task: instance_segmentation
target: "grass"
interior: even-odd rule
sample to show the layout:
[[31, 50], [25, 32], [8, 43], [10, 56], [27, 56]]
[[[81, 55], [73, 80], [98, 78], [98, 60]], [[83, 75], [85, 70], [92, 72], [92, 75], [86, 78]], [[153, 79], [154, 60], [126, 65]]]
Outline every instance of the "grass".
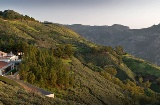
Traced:
[[66, 59], [62, 59], [63, 64], [68, 65], [72, 62], [72, 60], [68, 58]]
[[0, 81], [0, 105], [66, 105], [70, 104], [71, 105], [76, 103], [73, 102], [69, 102], [71, 101], [66, 102], [65, 100], [58, 99], [56, 98], [52, 99], [54, 98], [49, 98], [37, 93], [29, 92], [26, 91], [16, 86], [17, 87], [10, 85], [6, 84]]
[[15, 86], [21, 87], [18, 83], [14, 81], [3, 76], [0, 76], [0, 81], [1, 81], [5, 83], [10, 85]]
[[86, 66], [81, 63], [78, 59], [74, 58], [72, 58], [72, 66], [75, 77], [75, 83], [74, 88], [71, 88], [68, 93], [67, 96], [64, 96], [64, 99], [68, 100], [66, 99], [76, 100], [76, 102], [83, 104], [94, 105], [109, 104], [113, 104], [113, 105], [117, 104], [118, 105], [123, 104], [122, 100], [124, 99], [124, 95], [121, 92], [121, 88], [117, 85], [114, 84], [110, 81], [101, 76], [98, 72], [95, 72]]
[[22, 26], [29, 30], [33, 31], [38, 32], [38, 31], [34, 29], [34, 28], [24, 24], [25, 23], [23, 23], [19, 21], [8, 21], [12, 24], [15, 25], [19, 26], [17, 25]]
[[133, 56], [124, 56], [123, 58], [123, 62], [135, 73], [140, 73], [153, 75], [157, 77], [160, 77], [160, 68], [157, 66], [152, 64], [140, 59], [132, 57]]

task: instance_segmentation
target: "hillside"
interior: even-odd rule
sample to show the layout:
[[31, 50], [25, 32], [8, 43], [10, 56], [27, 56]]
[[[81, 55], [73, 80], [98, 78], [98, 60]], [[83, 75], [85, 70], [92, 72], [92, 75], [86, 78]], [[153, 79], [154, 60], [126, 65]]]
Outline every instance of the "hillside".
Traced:
[[154, 25], [148, 28], [140, 29], [129, 29], [129, 27], [121, 25], [117, 25], [117, 24], [110, 26], [92, 26], [78, 25], [74, 24], [76, 25], [65, 25], [69, 28], [72, 29], [76, 32], [83, 36], [85, 38], [89, 40], [98, 44], [115, 47], [116, 46], [122, 46], [126, 52], [127, 52], [137, 57], [139, 57], [146, 60], [156, 64], [159, 65], [160, 65], [160, 61], [159, 50], [160, 46], [159, 45], [159, 39], [160, 33], [159, 28], [160, 30], [160, 25]]
[[[56, 98], [50, 98], [42, 95], [42, 94], [34, 92], [29, 92], [25, 90], [21, 87], [14, 84], [12, 83], [16, 83], [15, 82], [4, 77], [3, 76], [3, 81], [1, 81], [2, 79], [1, 75], [0, 78], [0, 104], [3, 105], [18, 105], [16, 104], [21, 105], [36, 105], [34, 104], [42, 105], [46, 105], [44, 104], [51, 105], [55, 104], [57, 105], [61, 104], [65, 105], [70, 104], [74, 104], [74, 103], [70, 101], [66, 102], [65, 100], [61, 100]], [[7, 79], [7, 81], [9, 82], [6, 82], [6, 80]], [[12, 85], [10, 84], [11, 82], [12, 84]], [[5, 78], [5, 81], [4, 79]]]
[[[7, 52], [11, 51], [16, 54], [19, 51], [25, 53], [22, 57], [23, 61], [19, 67], [19, 71], [20, 79], [24, 81], [54, 93], [56, 98], [54, 99], [49, 99], [41, 95], [26, 96], [21, 103], [25, 103], [26, 101], [31, 104], [39, 103], [38, 99], [47, 101], [49, 105], [50, 104], [69, 104], [91, 105], [95, 104], [100, 105], [114, 105], [116, 104], [121, 105], [138, 104], [136, 105], [156, 104], [158, 105], [160, 103], [159, 99], [160, 99], [159, 89], [156, 87], [159, 87], [159, 68], [156, 66], [151, 66], [154, 72], [149, 72], [145, 73], [145, 67], [143, 66], [141, 71], [137, 72], [138, 67], [130, 65], [130, 61], [138, 60], [139, 64], [143, 64], [147, 61], [139, 60], [138, 58], [127, 56], [122, 47], [117, 47], [113, 48], [108, 46], [103, 46], [95, 44], [85, 39], [78, 34], [71, 30], [61, 25], [57, 24], [43, 23], [33, 20], [25, 20], [22, 14], [20, 18], [4, 18], [2, 14], [2, 18], [0, 20], [0, 50]], [[27, 91], [19, 87], [10, 86], [11, 94], [13, 91], [14, 97], [9, 97], [9, 100], [17, 103], [18, 92], [20, 88], [24, 94], [29, 94]], [[148, 74], [153, 75], [156, 79], [155, 81], [145, 80], [145, 78]], [[2, 94], [6, 95], [10, 93], [4, 90]], [[2, 86], [3, 85], [9, 86], [3, 80]], [[0, 97], [0, 101], [5, 104], [3, 99]], [[149, 67], [146, 65], [153, 65], [148, 63], [144, 66]], [[33, 100], [28, 101], [31, 97]], [[153, 85], [153, 82], [158, 83]], [[13, 14], [15, 14], [13, 10]]]

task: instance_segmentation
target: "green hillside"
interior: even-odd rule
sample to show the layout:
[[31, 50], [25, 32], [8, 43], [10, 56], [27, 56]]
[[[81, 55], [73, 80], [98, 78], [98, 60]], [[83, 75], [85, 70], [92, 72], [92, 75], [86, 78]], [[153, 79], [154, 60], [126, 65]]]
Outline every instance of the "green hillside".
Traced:
[[[13, 97], [8, 96], [8, 91], [2, 91], [5, 96], [14, 104], [18, 103], [33, 104], [37, 104], [43, 100], [49, 104], [80, 104], [80, 105], [84, 104], [91, 105], [95, 104], [100, 105], [116, 105], [114, 104], [123, 105], [135, 104], [139, 105], [154, 104], [159, 104], [160, 94], [153, 91], [158, 84], [151, 85], [153, 81], [139, 81], [138, 77], [142, 79], [146, 73], [144, 72], [136, 72], [139, 67], [134, 66], [130, 65], [130, 61], [137, 59], [133, 57], [125, 58], [126, 53], [124, 52], [122, 47], [119, 46], [115, 48], [108, 46], [101, 46], [88, 41], [77, 34], [73, 31], [61, 25], [57, 24], [46, 23], [42, 23], [30, 18], [26, 19], [22, 14], [19, 18], [15, 18], [17, 15], [17, 13], [13, 11], [9, 11], [9, 14], [13, 14], [12, 18], [8, 18], [7, 14], [5, 18], [4, 15], [5, 11], [0, 14], [1, 15], [0, 24], [0, 50], [7, 52], [11, 51], [15, 54], [20, 51], [24, 53], [23, 57], [22, 55], [23, 60], [19, 67], [20, 79], [36, 86], [50, 91], [54, 93], [56, 98], [54, 99], [49, 99], [43, 96], [35, 94], [30, 96], [28, 92], [15, 86], [9, 86], [10, 90]], [[159, 77], [159, 70], [157, 66], [152, 66], [153, 72], [149, 72], [150, 68], [147, 73], [153, 75], [155, 72], [155, 76]], [[17, 99], [19, 89], [22, 90], [22, 94], [23, 100]], [[3, 98], [0, 98], [0, 101], [5, 104], [6, 104]], [[5, 86], [6, 84], [8, 86], [3, 80], [1, 84]], [[144, 61], [137, 63], [143, 65]], [[158, 79], [156, 82], [158, 83]]]
[[158, 65], [160, 65], [160, 54], [159, 56], [160, 49], [159, 51], [160, 46], [159, 42], [160, 36], [160, 24], [151, 26], [147, 28], [139, 29], [130, 29], [129, 27], [118, 24], [115, 24], [111, 26], [106, 26], [108, 25], [102, 26], [93, 26], [77, 24], [72, 24], [74, 25], [64, 25], [66, 26], [79, 34], [90, 41], [97, 43], [102, 45], [115, 47], [116, 46], [123, 46], [125, 51], [135, 56], [146, 60]]
[[68, 102], [70, 101], [66, 102], [65, 100], [61, 100], [56, 98], [52, 99], [54, 98], [49, 98], [37, 93], [33, 92], [29, 92], [22, 89], [16, 86], [12, 86], [4, 83], [0, 81], [0, 104], [3, 105], [36, 105], [34, 104], [39, 105], [58, 105], [62, 104], [65, 105], [72, 104], [76, 104], [73, 102]]
[[128, 56], [124, 56], [123, 59], [124, 63], [135, 73], [137, 74], [148, 75], [146, 74], [150, 75], [153, 75], [157, 77], [160, 77], [160, 67], [159, 67], [144, 60], [136, 58], [130, 55], [131, 56], [126, 55]]
[[138, 82], [141, 77], [144, 82], [146, 81], [150, 81], [152, 83], [151, 85], [151, 89], [157, 92], [160, 92], [160, 87], [159, 89], [160, 85], [159, 82], [160, 78], [159, 80], [160, 76], [160, 67], [154, 64], [152, 64], [144, 60], [137, 58], [134, 57], [130, 55], [126, 55], [124, 56], [123, 57], [123, 62], [136, 74], [135, 78], [136, 78]]

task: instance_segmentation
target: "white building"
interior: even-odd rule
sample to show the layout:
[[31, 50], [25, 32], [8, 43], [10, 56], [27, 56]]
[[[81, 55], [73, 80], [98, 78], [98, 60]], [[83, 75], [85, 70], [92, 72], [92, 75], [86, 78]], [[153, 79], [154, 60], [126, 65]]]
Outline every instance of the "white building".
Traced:
[[0, 57], [8, 56], [7, 55], [7, 53], [0, 51]]
[[8, 71], [14, 70], [14, 63], [9, 63], [2, 61], [0, 61], [0, 75], [5, 75], [5, 73], [10, 72]]
[[0, 75], [4, 75], [8, 72], [12, 70], [14, 70], [15, 64], [15, 63], [18, 59], [18, 56], [15, 55], [11, 52], [8, 54], [4, 52], [0, 51]]

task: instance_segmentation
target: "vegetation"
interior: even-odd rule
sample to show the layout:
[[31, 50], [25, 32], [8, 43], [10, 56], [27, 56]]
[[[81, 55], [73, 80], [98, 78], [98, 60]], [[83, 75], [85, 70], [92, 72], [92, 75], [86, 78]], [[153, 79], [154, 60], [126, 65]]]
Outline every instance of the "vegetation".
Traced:
[[[74, 84], [70, 81], [72, 81], [73, 77], [70, 71], [65, 68], [62, 61], [61, 57], [71, 57], [73, 53], [72, 52], [72, 48], [66, 50], [61, 48], [62, 46], [57, 47], [56, 49], [50, 50], [44, 49], [46, 50], [37, 49], [36, 47], [32, 46], [26, 46], [28, 47], [24, 49], [28, 51], [22, 56], [24, 56], [23, 59], [24, 60], [20, 66], [20, 75], [21, 79], [35, 85], [48, 89], [56, 87], [65, 88], [69, 87], [69, 86]], [[62, 47], [67, 48], [69, 47], [69, 45], [65, 45]]]
[[14, 81], [9, 79], [2, 76], [0, 76], [0, 81], [1, 81], [9, 85], [15, 86], [19, 86], [20, 88], [20, 85], [16, 82]]
[[0, 11], [0, 18], [11, 20], [26, 20], [35, 21], [35, 19], [26, 15], [25, 16], [21, 15], [18, 13], [12, 10], [5, 10], [4, 12]]
[[160, 29], [160, 24], [151, 26], [151, 27], [140, 29], [129, 29], [129, 27], [118, 24], [115, 24], [111, 26], [93, 26], [85, 25], [76, 24], [72, 25], [64, 25], [73, 30], [85, 38], [98, 44], [102, 45], [115, 47], [118, 46], [122, 46], [125, 50], [126, 52], [131, 54], [137, 57], [139, 57], [155, 64], [160, 65], [160, 60], [159, 62], [160, 56], [159, 57], [160, 48], [159, 41], [158, 39], [160, 34], [159, 27]]
[[16, 55], [18, 51], [24, 53], [21, 57], [23, 60], [19, 68], [20, 79], [24, 81], [42, 88], [48, 90], [52, 91], [55, 95], [56, 99], [50, 99], [35, 93], [29, 93], [18, 87], [13, 86], [9, 86], [10, 93], [4, 91], [5, 85], [7, 88], [8, 84], [0, 83], [3, 85], [0, 89], [3, 90], [0, 95], [4, 95], [4, 98], [0, 98], [0, 101], [5, 104], [5, 102], [11, 102], [14, 104], [81, 104], [86, 104], [91, 105], [95, 104], [100, 105], [104, 104], [113, 105], [117, 104], [120, 105], [128, 105], [135, 104], [140, 105], [153, 104], [155, 105], [160, 103], [160, 95], [155, 88], [159, 86], [153, 83], [153, 81], [145, 79], [148, 76], [153, 75], [156, 77], [155, 80], [159, 85], [159, 70], [157, 66], [153, 66], [145, 62], [132, 57], [127, 56], [122, 47], [120, 46], [113, 48], [109, 46], [102, 46], [94, 44], [88, 41], [81, 37], [76, 33], [69, 29], [63, 26], [56, 24], [41, 23], [37, 21], [26, 20], [22, 19], [11, 18], [6, 20], [5, 21], [3, 16], [0, 20], [0, 50], [8, 52], [12, 51]]
[[124, 56], [123, 59], [124, 63], [134, 72], [137, 74], [142, 74], [147, 75], [148, 74], [153, 75], [157, 77], [159, 77], [160, 75], [160, 68], [156, 67], [153, 65], [143, 60], [134, 58], [135, 57], [129, 56]]
[[66, 102], [66, 101], [55, 98], [53, 99], [54, 98], [49, 98], [42, 95], [38, 93], [30, 92], [28, 92], [16, 86], [12, 86], [4, 83], [0, 81], [0, 104], [5, 105], [18, 105], [16, 104], [21, 105], [47, 105], [45, 104], [50, 105], [61, 105], [59, 104], [67, 105], [67, 103], [70, 104], [75, 104], [75, 102], [70, 101]]
[[136, 76], [137, 81], [139, 81], [140, 85], [144, 87], [146, 87], [146, 84], [148, 88], [149, 87], [151, 86], [151, 90], [152, 89], [157, 92], [160, 92], [159, 88], [158, 87], [160, 86], [159, 83], [160, 74], [159, 76], [160, 70], [160, 68], [156, 66], [141, 59], [136, 58], [130, 55], [127, 55], [123, 57], [123, 59], [124, 63], [136, 74], [135, 78]]

